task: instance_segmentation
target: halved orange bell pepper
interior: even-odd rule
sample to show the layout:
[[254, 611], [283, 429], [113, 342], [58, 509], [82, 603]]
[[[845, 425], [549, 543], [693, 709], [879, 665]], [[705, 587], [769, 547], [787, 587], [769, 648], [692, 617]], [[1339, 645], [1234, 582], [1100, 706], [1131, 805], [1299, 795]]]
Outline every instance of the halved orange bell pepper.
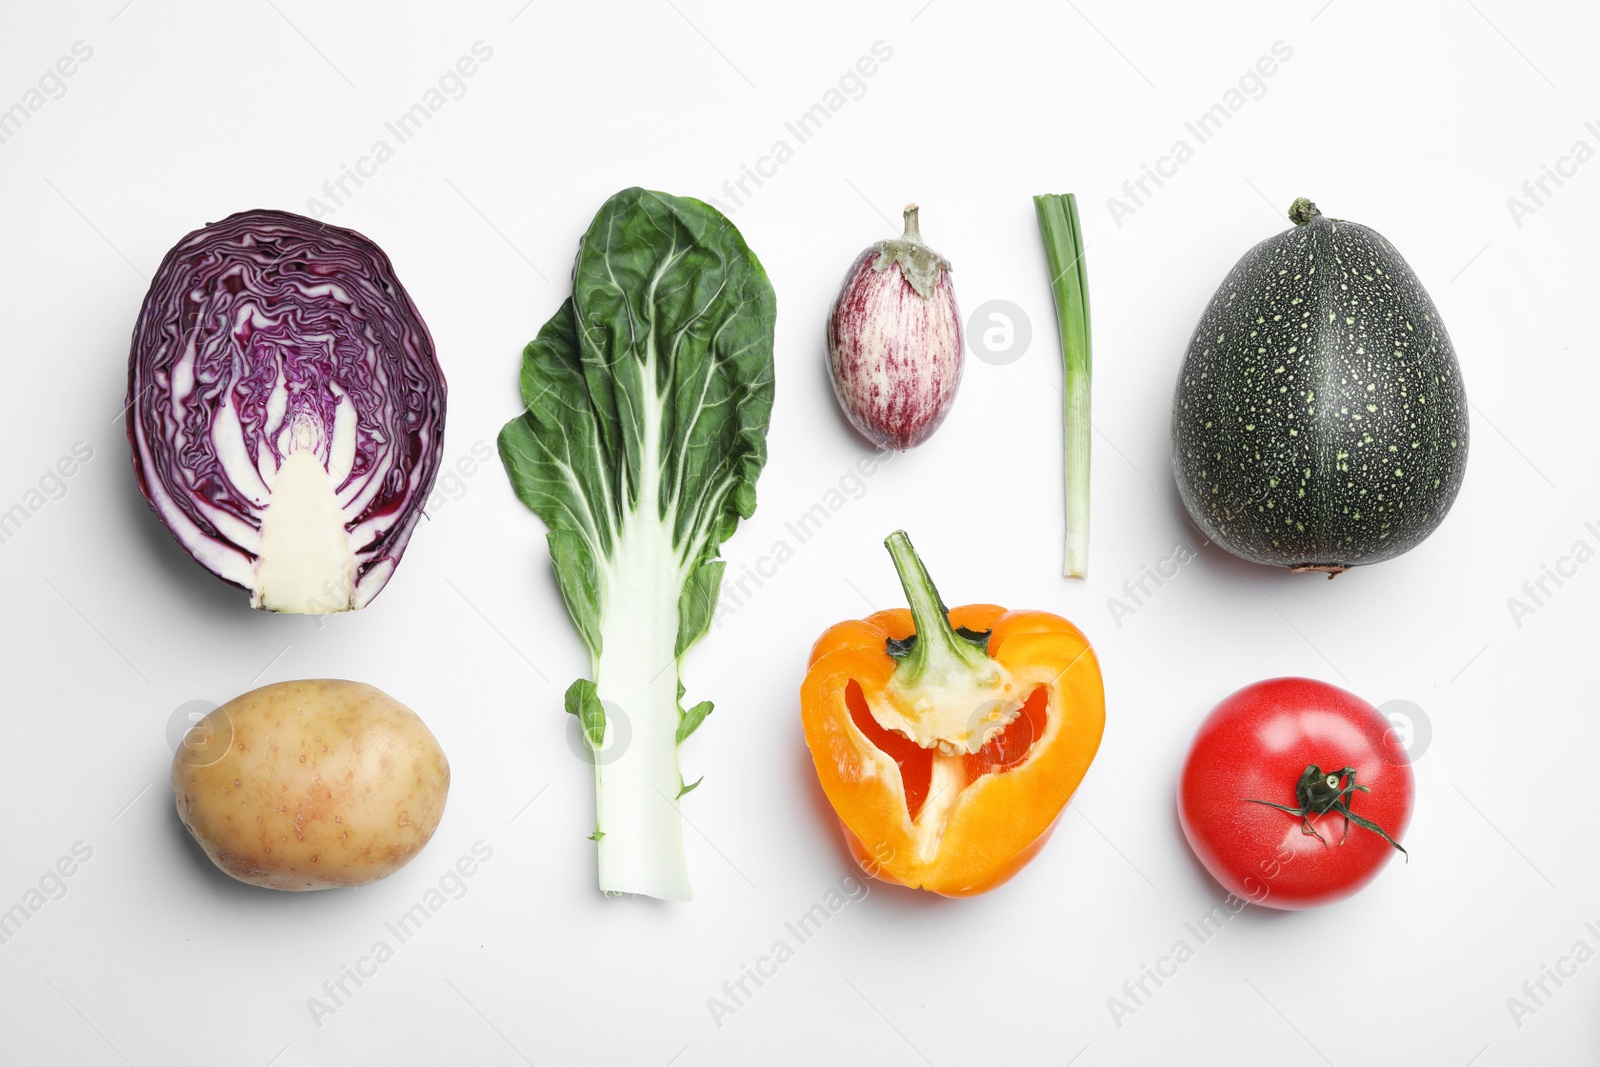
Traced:
[[1037, 854], [1094, 759], [1104, 728], [1104, 694], [1098, 662], [1085, 636], [1067, 620], [1049, 613], [975, 604], [946, 609], [903, 530], [886, 541], [911, 606], [833, 625], [816, 641], [800, 695], [804, 732], [822, 786], [843, 826], [852, 854], [865, 872], [876, 878], [953, 897], [976, 895], [1006, 882]]

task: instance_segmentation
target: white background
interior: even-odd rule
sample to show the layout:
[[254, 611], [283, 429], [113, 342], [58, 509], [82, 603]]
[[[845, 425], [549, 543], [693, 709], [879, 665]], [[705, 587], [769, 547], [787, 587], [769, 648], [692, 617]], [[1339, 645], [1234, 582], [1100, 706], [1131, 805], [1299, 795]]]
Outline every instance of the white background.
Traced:
[[[94, 855], [0, 952], [0, 1062], [98, 1065], [936, 1063], [1592, 1064], [1600, 1054], [1600, 963], [1587, 963], [1518, 1027], [1506, 1002], [1600, 923], [1594, 797], [1594, 641], [1600, 562], [1589, 562], [1518, 626], [1507, 601], [1581, 539], [1600, 549], [1594, 319], [1597, 161], [1516, 224], [1506, 202], [1581, 139], [1599, 149], [1594, 4], [1279, 2], [1212, 4], [719, 3], [362, 5], [104, 1], [8, 7], [0, 20], [0, 108], [17, 101], [78, 40], [94, 54], [0, 151], [1, 509], [19, 501], [80, 440], [94, 457], [0, 549], [4, 682], [0, 908], [10, 907], [80, 840]], [[795, 155], [732, 213], [778, 291], [777, 396], [758, 513], [725, 546], [731, 576], [788, 540], [796, 553], [689, 657], [687, 700], [714, 699], [718, 710], [682, 752], [686, 775], [706, 781], [685, 803], [693, 903], [601, 898], [594, 888], [590, 771], [569, 750], [560, 692], [588, 667], [553, 586], [541, 526], [514, 498], [496, 461], [478, 464], [417, 532], [398, 575], [370, 610], [326, 621], [261, 614], [182, 555], [137, 495], [120, 418], [129, 334], [152, 270], [180, 235], [245, 207], [299, 210], [382, 137], [396, 153], [330, 217], [379, 241], [428, 321], [450, 384], [446, 462], [474, 456], [516, 411], [519, 349], [559, 304], [577, 238], [606, 196], [630, 184], [710, 198], [784, 137]], [[1405, 253], [1449, 323], [1472, 402], [1472, 462], [1449, 521], [1409, 556], [1329, 581], [1242, 565], [1210, 547], [1119, 627], [1106, 601], [1179, 542], [1197, 546], [1168, 474], [1169, 395], [1191, 328], [1224, 272], [1302, 196], [1383, 233]], [[1108, 722], [1102, 752], [1048, 847], [1018, 879], [985, 898], [950, 902], [881, 886], [844, 909], [720, 1028], [706, 1004], [851, 869], [801, 741], [796, 698], [810, 642], [829, 623], [901, 601], [882, 537], [907, 527], [951, 603], [983, 600], [1066, 613], [1091, 635], [1106, 671]], [[1419, 761], [1410, 857], [1345, 904], [1294, 916], [1247, 909], [1119, 1027], [1106, 1004], [1223, 895], [1193, 861], [1174, 819], [1174, 779], [1194, 725], [1217, 700], [1250, 680], [1299, 673], [1424, 708], [1433, 738]], [[184, 839], [167, 786], [169, 718], [188, 700], [222, 701], [265, 681], [320, 676], [365, 679], [419, 711], [450, 755], [455, 785], [438, 836], [403, 873], [362, 890], [286, 896], [231, 883]], [[1009, 366], [971, 360], [954, 412], [931, 442], [883, 467], [803, 546], [784, 530], [869, 453], [838, 416], [822, 367], [822, 322], [843, 270], [916, 198], [928, 240], [953, 261], [963, 308], [1008, 299], [1032, 319], [1033, 346]], [[1070, 189], [1081, 196], [1096, 327], [1092, 577], [1062, 580], [1060, 357], [1030, 195]], [[319, 1028], [306, 1005], [480, 839], [494, 854], [454, 899]], [[1106, 204], [1280, 40], [1294, 53], [1227, 124], [1119, 227]], [[480, 39], [494, 54], [408, 144], [384, 130]], [[807, 144], [784, 131], [880, 40], [893, 55]]]

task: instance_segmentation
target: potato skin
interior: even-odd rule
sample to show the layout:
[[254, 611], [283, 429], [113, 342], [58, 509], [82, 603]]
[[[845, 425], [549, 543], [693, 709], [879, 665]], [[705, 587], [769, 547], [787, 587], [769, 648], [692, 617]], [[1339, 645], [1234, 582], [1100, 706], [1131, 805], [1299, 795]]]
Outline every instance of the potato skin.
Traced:
[[427, 844], [442, 817], [449, 786], [449, 764], [433, 735], [412, 711], [371, 685], [343, 680], [317, 679], [277, 683], [250, 691], [213, 710], [190, 731], [173, 760], [172, 779], [179, 818], [217, 866], [239, 881], [277, 890], [302, 891], [372, 883], [403, 867]]

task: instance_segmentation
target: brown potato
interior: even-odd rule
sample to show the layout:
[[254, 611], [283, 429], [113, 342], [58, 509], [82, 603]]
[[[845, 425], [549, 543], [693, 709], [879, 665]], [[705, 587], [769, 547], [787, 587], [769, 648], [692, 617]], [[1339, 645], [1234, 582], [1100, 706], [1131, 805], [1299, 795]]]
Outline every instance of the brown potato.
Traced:
[[449, 764], [433, 735], [413, 712], [373, 686], [349, 681], [320, 679], [279, 683], [252, 690], [213, 710], [191, 729], [173, 760], [172, 778], [179, 818], [217, 866], [236, 879], [265, 888], [298, 891], [367, 884], [404, 867], [427, 843], [441, 820], [449, 785]]

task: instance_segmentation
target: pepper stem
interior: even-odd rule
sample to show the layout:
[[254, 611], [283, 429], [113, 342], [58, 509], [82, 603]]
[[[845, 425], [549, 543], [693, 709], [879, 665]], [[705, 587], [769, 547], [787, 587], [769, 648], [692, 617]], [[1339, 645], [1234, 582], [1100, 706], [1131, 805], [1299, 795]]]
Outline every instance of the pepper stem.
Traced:
[[914, 644], [896, 669], [896, 675], [905, 685], [911, 685], [932, 671], [934, 678], [948, 678], [982, 668], [991, 662], [986, 650], [959, 634], [949, 621], [948, 611], [904, 530], [890, 534], [885, 543], [894, 562], [911, 610], [916, 636]]

